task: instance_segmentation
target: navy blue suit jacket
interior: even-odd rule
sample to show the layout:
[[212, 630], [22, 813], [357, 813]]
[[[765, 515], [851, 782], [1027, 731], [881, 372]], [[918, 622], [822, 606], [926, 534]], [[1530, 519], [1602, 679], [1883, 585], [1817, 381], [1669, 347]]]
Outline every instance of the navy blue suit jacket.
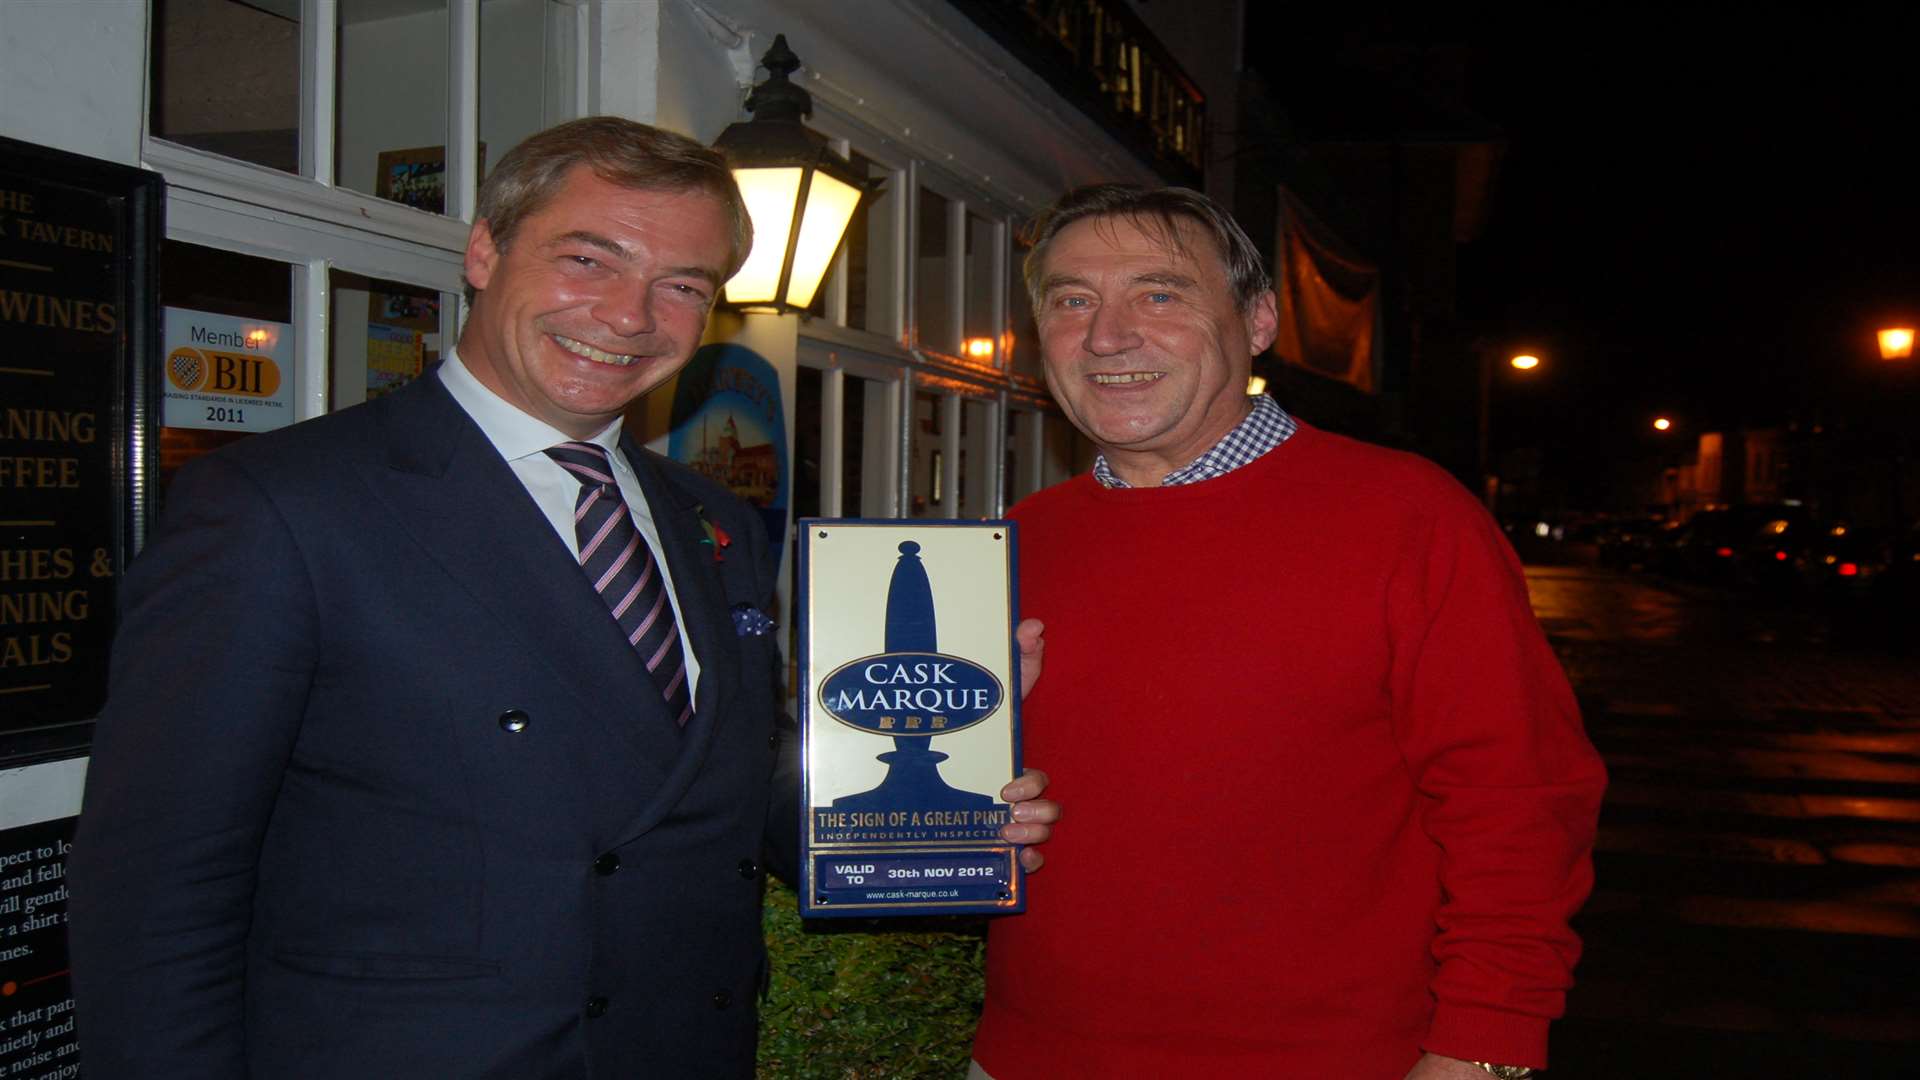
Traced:
[[[797, 835], [793, 742], [779, 715], [775, 639], [736, 632], [732, 609], [771, 603], [774, 559], [751, 508], [682, 466], [627, 445], [661, 536], [688, 637], [702, 665], [693, 719], [677, 730], [641, 664], [551, 525], [476, 425], [431, 375], [370, 404], [244, 441], [187, 467], [170, 493], [162, 526], [124, 581], [124, 612], [70, 869], [72, 960], [88, 1077], [727, 1077], [752, 1075], [756, 996], [765, 966], [759, 915], [767, 844], [789, 861]], [[717, 562], [702, 517], [735, 540]]]

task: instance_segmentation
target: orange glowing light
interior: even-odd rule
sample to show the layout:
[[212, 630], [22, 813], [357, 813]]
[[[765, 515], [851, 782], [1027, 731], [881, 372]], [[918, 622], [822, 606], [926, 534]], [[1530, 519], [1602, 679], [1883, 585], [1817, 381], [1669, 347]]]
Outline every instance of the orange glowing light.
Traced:
[[1879, 347], [1882, 358], [1886, 360], [1903, 360], [1912, 358], [1916, 331], [1911, 327], [1881, 328], [1877, 333]]
[[1652, 426], [1659, 431], [1666, 431], [1671, 429], [1672, 423], [1669, 418], [1663, 416], [1653, 419]]
[[1540, 357], [1530, 354], [1520, 354], [1511, 358], [1510, 364], [1513, 368], [1524, 371], [1534, 369], [1541, 365]]
[[994, 356], [995, 348], [993, 339], [985, 337], [967, 338], [963, 344], [963, 353], [969, 358], [979, 360], [989, 360]]

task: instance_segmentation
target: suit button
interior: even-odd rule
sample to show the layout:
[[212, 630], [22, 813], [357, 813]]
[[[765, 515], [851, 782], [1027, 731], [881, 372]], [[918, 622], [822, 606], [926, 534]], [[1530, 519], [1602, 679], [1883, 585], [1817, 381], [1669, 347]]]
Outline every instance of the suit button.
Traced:
[[615, 853], [610, 852], [602, 855], [593, 862], [592, 867], [595, 872], [603, 877], [613, 874], [621, 868], [621, 861]]
[[716, 1010], [723, 1010], [729, 1007], [732, 999], [731, 991], [723, 989], [713, 993], [712, 1000], [713, 1005]]
[[768, 742], [769, 749], [777, 750], [778, 746], [778, 735], [777, 732], [769, 735]]
[[751, 879], [755, 878], [759, 872], [759, 867], [752, 859], [741, 859], [736, 867], [741, 878]]
[[610, 1003], [605, 997], [595, 996], [588, 999], [585, 1005], [585, 1013], [590, 1018], [599, 1018], [607, 1012]]
[[502, 713], [498, 718], [498, 724], [503, 731], [510, 733], [519, 733], [525, 730], [529, 723], [529, 716], [525, 711], [518, 709], [511, 709]]

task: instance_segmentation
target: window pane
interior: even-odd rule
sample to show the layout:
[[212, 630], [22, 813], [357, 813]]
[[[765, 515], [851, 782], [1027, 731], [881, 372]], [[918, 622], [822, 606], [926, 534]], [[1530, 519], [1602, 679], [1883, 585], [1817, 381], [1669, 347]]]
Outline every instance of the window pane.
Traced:
[[442, 294], [430, 288], [368, 278], [339, 270], [329, 272], [332, 303], [330, 388], [329, 405], [333, 412], [395, 390], [419, 375], [442, 356], [440, 329]]
[[1091, 467], [1093, 449], [1063, 416], [1047, 415], [1044, 422], [1044, 461], [1042, 473], [1042, 486], [1047, 487], [1064, 481]]
[[896, 173], [854, 151], [850, 156], [855, 169], [863, 175], [887, 181], [879, 193], [862, 204], [851, 223], [846, 244], [848, 280], [846, 326], [887, 334], [895, 333], [891, 313], [896, 310], [895, 295], [894, 218], [901, 195]]
[[299, 138], [301, 51], [298, 0], [154, 0], [151, 14], [150, 133], [159, 138], [287, 172], [299, 171]]
[[999, 223], [970, 211], [966, 218], [966, 276], [963, 355], [972, 361], [991, 362], [998, 359], [997, 354], [1003, 347], [999, 324], [995, 316], [1000, 280], [996, 255], [999, 241]]
[[336, 183], [342, 187], [387, 198], [435, 213], [444, 211], [445, 148], [448, 106], [448, 21], [446, 0], [411, 0], [405, 3], [341, 2], [338, 33]]
[[[844, 382], [842, 437], [844, 441], [842, 460], [842, 514], [849, 517], [878, 516], [888, 501], [885, 496], [886, 470], [884, 466], [885, 434], [881, 429], [869, 443], [868, 436], [870, 419], [876, 428], [884, 428], [885, 396], [892, 389], [888, 383], [847, 375]], [[874, 488], [870, 496], [865, 492], [868, 485]]]
[[907, 516], [917, 518], [943, 517], [942, 504], [947, 497], [944, 478], [945, 466], [942, 396], [926, 391], [915, 392], [913, 407], [912, 456], [910, 478], [910, 506]]
[[822, 421], [822, 371], [802, 364], [796, 371], [794, 406], [794, 430], [795, 464], [792, 483], [792, 505], [795, 520], [821, 514], [821, 490], [824, 437]]
[[1048, 418], [1044, 413], [1016, 409], [1010, 411], [1007, 424], [1006, 459], [1007, 504], [1011, 506], [1040, 490], [1050, 482], [1046, 475], [1046, 425]]
[[994, 477], [992, 449], [993, 412], [996, 406], [990, 401], [969, 399], [962, 402], [961, 415], [961, 442], [958, 517], [971, 519], [987, 517], [994, 513]]
[[956, 353], [958, 346], [958, 324], [953, 307], [953, 271], [948, 234], [949, 200], [922, 186], [920, 193], [916, 258], [915, 316], [920, 347], [949, 354]]
[[1023, 265], [1030, 248], [1017, 244], [1013, 248], [1009, 267], [1008, 298], [1012, 338], [1011, 371], [1039, 380], [1043, 378], [1043, 373], [1037, 332], [1030, 297], [1023, 277]]
[[483, 0], [480, 10], [479, 130], [483, 148], [482, 175], [486, 161], [494, 160], [533, 133], [580, 114], [574, 99], [576, 57], [574, 23], [582, 8], [559, 0]]
[[291, 359], [291, 268], [287, 264], [168, 239], [162, 244], [160, 288], [165, 317], [168, 354], [162, 380], [163, 398], [159, 472], [162, 493], [182, 466], [200, 455], [255, 431], [291, 422], [290, 392], [297, 379]]

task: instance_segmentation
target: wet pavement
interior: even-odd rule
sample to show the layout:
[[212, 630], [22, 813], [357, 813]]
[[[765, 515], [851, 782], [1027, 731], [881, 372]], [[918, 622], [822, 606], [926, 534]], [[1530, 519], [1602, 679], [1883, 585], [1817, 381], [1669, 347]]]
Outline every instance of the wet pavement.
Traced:
[[1596, 850], [1597, 890], [1575, 925], [1587, 944], [1565, 1020], [1554, 1027], [1550, 1080], [1651, 1077], [1920, 1078], [1920, 660], [1803, 604], [1580, 565], [1528, 567], [1535, 608], [1581, 699], [1590, 731], [1612, 773]]

